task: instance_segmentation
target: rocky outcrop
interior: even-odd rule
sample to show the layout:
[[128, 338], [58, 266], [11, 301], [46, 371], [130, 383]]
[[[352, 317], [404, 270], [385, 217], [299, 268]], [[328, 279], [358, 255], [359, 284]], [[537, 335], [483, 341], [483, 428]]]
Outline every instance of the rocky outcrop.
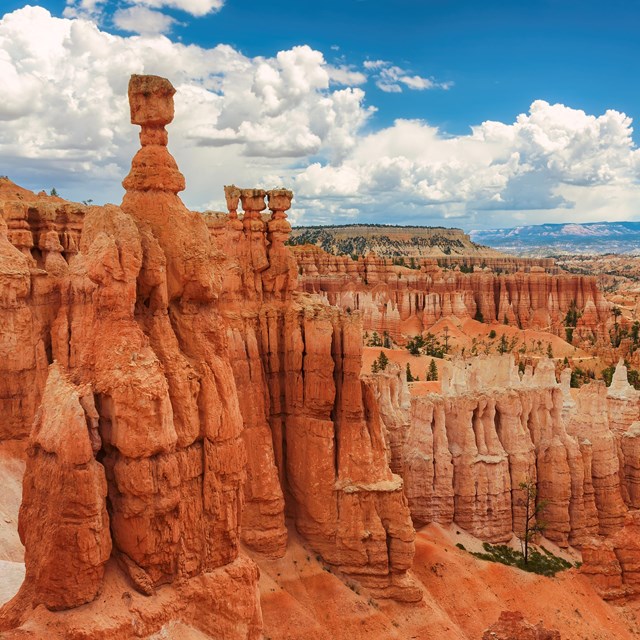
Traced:
[[610, 427], [617, 437], [621, 436], [626, 431], [630, 424], [640, 418], [640, 392], [633, 388], [628, 381], [628, 372], [627, 368], [621, 359], [615, 368], [611, 383], [607, 391], [607, 410]]
[[48, 366], [52, 361], [52, 338], [50, 328], [60, 305], [59, 279], [68, 271], [67, 262], [77, 253], [79, 235], [86, 207], [65, 202], [59, 198], [41, 193], [37, 195], [19, 187], [6, 178], [0, 177], [0, 317], [3, 328], [0, 343], [0, 440], [27, 439], [45, 384]]
[[[298, 530], [324, 559], [355, 578], [377, 595], [412, 600], [422, 597], [405, 574], [411, 563], [414, 534], [400, 478], [390, 471], [382, 423], [392, 403], [378, 396], [360, 380], [362, 351], [360, 319], [295, 293], [297, 274], [295, 262], [284, 244], [290, 228], [285, 216], [293, 194], [284, 190], [243, 190], [230, 185], [226, 190], [229, 213], [207, 215], [207, 223], [215, 246], [231, 255], [224, 268], [219, 304], [225, 322], [233, 355], [232, 364], [244, 422], [244, 434], [248, 455], [242, 534], [244, 541], [255, 549], [274, 554], [284, 553], [286, 538], [283, 515], [284, 501]], [[272, 214], [266, 222], [257, 214], [265, 208], [265, 196]], [[242, 223], [236, 216], [240, 202], [245, 212]]]
[[[165, 125], [173, 119], [173, 86], [159, 77], [133, 76], [129, 88], [132, 122], [142, 125], [141, 147], [124, 182], [127, 193], [121, 207], [91, 207], [85, 218], [77, 256], [72, 259], [66, 276], [58, 279], [60, 306], [50, 328], [52, 365], [39, 420], [32, 435], [34, 452], [28, 463], [20, 529], [26, 548], [27, 573], [23, 590], [35, 605], [41, 600], [51, 608], [69, 608], [93, 599], [101, 585], [101, 569], [112, 547], [135, 587], [149, 595], [160, 585], [182, 581], [234, 564], [239, 556], [239, 531], [246, 461], [240, 410], [233, 380], [224, 325], [215, 307], [219, 278], [213, 268], [208, 229], [202, 217], [186, 210], [176, 194], [185, 184], [166, 148]], [[47, 464], [63, 478], [52, 490], [68, 492], [59, 502], [70, 501], [70, 508], [52, 512], [41, 524], [42, 503], [55, 499], [41, 467]], [[256, 594], [257, 571], [245, 560], [231, 572], [240, 585], [253, 580], [248, 607], [259, 610]], [[68, 377], [65, 395], [69, 416], [50, 415], [59, 402], [46, 394]], [[60, 463], [51, 460], [51, 446], [40, 434], [59, 433], [62, 428], [85, 434], [55, 442]], [[234, 638], [259, 637], [259, 627], [248, 629], [239, 618]], [[14, 625], [28, 615], [29, 601], [18, 615], [15, 602], [7, 606]], [[77, 470], [64, 469], [65, 456], [71, 455]], [[83, 390], [75, 400], [72, 383]], [[42, 581], [52, 575], [41, 598]], [[38, 546], [52, 551], [46, 556], [37, 552]], [[56, 553], [48, 546], [59, 544], [63, 550]], [[60, 579], [72, 571], [76, 580]]]
[[[371, 377], [378, 397], [385, 398], [385, 425], [394, 467], [403, 477], [408, 501], [414, 523], [420, 525], [434, 521], [446, 524], [454, 522], [480, 538], [495, 542], [509, 540], [513, 532], [522, 536], [525, 517], [525, 504], [522, 483], [535, 483], [539, 500], [544, 502], [545, 535], [561, 546], [585, 544], [596, 534], [608, 535], [616, 532], [622, 525], [627, 509], [624, 503], [623, 470], [617, 454], [617, 441], [607, 422], [607, 414], [595, 411], [595, 405], [606, 406], [604, 387], [596, 384], [583, 388], [578, 396], [577, 407], [567, 430], [563, 416], [566, 406], [563, 390], [556, 382], [551, 361], [543, 361], [519, 378], [512, 356], [475, 358], [471, 362], [454, 361], [450, 376], [442, 380], [444, 395], [429, 394], [411, 397], [409, 407], [398, 392], [403, 374], [392, 366]], [[628, 475], [634, 474], [630, 463]]]
[[634, 421], [623, 434], [621, 438], [621, 449], [623, 456], [623, 470], [628, 499], [628, 503], [631, 508], [640, 509], [640, 422]]
[[3, 418], [0, 422], [0, 439], [19, 438], [25, 437], [33, 420], [43, 383], [42, 366], [46, 369], [46, 363], [38, 362], [38, 355], [45, 356], [43, 348], [38, 354], [37, 327], [32, 310], [28, 304], [31, 291], [30, 259], [9, 242], [7, 235], [7, 226], [4, 220], [0, 217], [0, 319], [3, 329], [0, 333], [0, 357], [2, 364], [2, 374], [0, 378], [0, 411]]
[[[52, 512], [40, 527], [34, 511], [49, 498], [46, 485], [34, 483], [33, 496], [25, 500], [20, 528], [28, 548], [29, 568], [21, 596], [0, 613], [0, 628], [19, 625], [28, 618], [31, 605], [42, 601], [52, 608], [73, 607], [93, 599], [102, 582], [101, 568], [110, 550], [135, 589], [149, 596], [164, 585], [179, 585], [209, 575], [232, 576], [248, 599], [244, 607], [224, 614], [231, 627], [228, 638], [257, 638], [259, 625], [240, 619], [249, 610], [259, 613], [254, 565], [240, 554], [240, 538], [251, 548], [272, 555], [282, 555], [286, 547], [285, 509], [310, 546], [339, 571], [361, 582], [376, 596], [415, 602], [423, 596], [408, 574], [414, 554], [414, 532], [401, 478], [390, 470], [379, 397], [360, 377], [362, 355], [360, 318], [296, 292], [297, 266], [285, 244], [290, 228], [285, 216], [293, 195], [288, 191], [226, 188], [229, 214], [200, 214], [188, 211], [177, 195], [185, 182], [167, 148], [166, 124], [172, 121], [174, 89], [168, 81], [154, 76], [132, 76], [129, 88], [132, 122], [141, 126], [141, 146], [123, 183], [126, 193], [121, 206], [89, 207], [86, 213], [77, 251], [56, 273], [45, 272], [56, 299], [51, 318], [41, 326], [50, 341], [50, 357], [34, 356], [44, 372], [51, 360], [47, 388], [64, 383], [67, 396], [80, 398], [72, 416], [93, 448], [85, 466], [97, 475], [83, 481], [89, 501], [74, 522], [87, 542], [80, 548], [70, 544], [51, 561], [64, 560], [78, 579], [46, 583], [47, 596], [40, 596], [49, 561], [34, 549], [35, 540], [65, 527], [64, 515]], [[27, 297], [30, 258], [0, 237], [0, 246], [17, 266], [10, 302]], [[44, 454], [30, 459], [26, 477], [38, 475]], [[271, 215], [263, 220], [266, 196]], [[93, 522], [108, 513], [101, 529]], [[241, 220], [236, 213], [240, 202], [244, 212]]]
[[20, 538], [25, 547], [26, 576], [24, 589], [33, 591], [30, 595], [34, 605], [41, 604], [52, 610], [66, 609], [92, 601], [101, 587], [105, 564], [111, 554], [111, 540], [106, 504], [107, 486], [104, 467], [94, 459], [101, 446], [97, 415], [90, 390], [75, 387], [54, 364], [50, 371], [43, 398], [31, 436], [20, 517]]
[[383, 427], [390, 468], [395, 473], [400, 473], [402, 469], [404, 439], [414, 416], [410, 415], [411, 400], [406, 376], [402, 373], [398, 365], [390, 363], [386, 370], [377, 375], [367, 375], [363, 376], [369, 391], [373, 394]]
[[591, 450], [590, 458], [591, 474], [598, 516], [599, 532], [603, 535], [612, 534], [622, 526], [627, 508], [623, 499], [621, 480], [620, 458], [618, 452], [618, 443], [614, 434], [609, 427], [608, 415], [605, 409], [607, 405], [607, 389], [601, 381], [595, 381], [590, 384], [582, 386], [578, 394], [576, 411], [568, 421], [567, 431], [580, 440], [582, 448]]
[[621, 569], [622, 582], [629, 595], [636, 596], [640, 594], [640, 511], [631, 511], [626, 516], [623, 528], [618, 531], [611, 539], [615, 554]]
[[405, 489], [414, 523], [418, 526], [432, 522], [447, 524], [454, 520], [454, 495], [453, 480], [454, 468], [445, 425], [445, 409], [443, 403], [435, 403], [426, 398], [418, 397], [412, 399], [410, 421], [403, 443], [402, 456], [402, 475], [405, 481]]
[[549, 274], [541, 267], [532, 267], [507, 274], [482, 270], [469, 273], [441, 268], [434, 260], [412, 268], [396, 265], [390, 260], [372, 254], [354, 260], [348, 256], [336, 256], [325, 253], [317, 247], [302, 247], [294, 249], [301, 275], [299, 282], [301, 290], [322, 295], [330, 304], [362, 312], [365, 330], [387, 332], [396, 340], [404, 334], [415, 334], [426, 330], [441, 318], [451, 316], [458, 318], [481, 318], [486, 322], [507, 322], [525, 329], [543, 329], [564, 337], [566, 315], [574, 303], [579, 316], [574, 334], [576, 340], [583, 336], [607, 338], [606, 326], [610, 318], [609, 306], [598, 287], [595, 277], [570, 274]]
[[499, 620], [486, 630], [482, 636], [482, 640], [561, 640], [561, 636], [558, 631], [545, 629], [541, 621], [535, 626], [528, 623], [521, 612], [502, 611], [500, 615]]
[[637, 597], [640, 593], [640, 511], [631, 511], [626, 515], [624, 526], [612, 536], [603, 540], [593, 539], [582, 549], [583, 563], [581, 571], [589, 576], [604, 599], [615, 600]]

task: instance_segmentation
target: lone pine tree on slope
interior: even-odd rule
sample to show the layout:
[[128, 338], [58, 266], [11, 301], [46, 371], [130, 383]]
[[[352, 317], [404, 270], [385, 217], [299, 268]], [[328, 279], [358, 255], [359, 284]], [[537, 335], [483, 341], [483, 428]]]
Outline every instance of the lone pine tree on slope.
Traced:
[[523, 530], [523, 536], [521, 540], [525, 566], [528, 562], [529, 556], [529, 545], [536, 535], [543, 532], [546, 527], [546, 523], [539, 519], [539, 515], [546, 509], [547, 500], [537, 502], [537, 487], [535, 482], [529, 478], [525, 481], [519, 483], [519, 488], [523, 491], [524, 495], [519, 504], [525, 508], [525, 518]]

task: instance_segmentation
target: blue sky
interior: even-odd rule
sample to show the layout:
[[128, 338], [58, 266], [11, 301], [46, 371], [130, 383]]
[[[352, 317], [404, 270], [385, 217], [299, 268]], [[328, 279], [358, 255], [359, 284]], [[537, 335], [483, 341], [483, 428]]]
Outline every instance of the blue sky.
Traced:
[[[91, 19], [101, 37], [120, 36], [116, 49], [129, 55], [142, 45], [134, 32], [144, 21], [143, 37], [153, 41], [161, 63], [149, 58], [141, 72], [163, 72], [176, 84], [210, 91], [177, 115], [170, 143], [187, 178], [186, 203], [194, 208], [221, 207], [221, 193], [206, 193], [214, 184], [217, 190], [236, 173], [235, 183], [280, 181], [295, 189], [298, 223], [359, 221], [440, 224], [472, 228], [533, 223], [638, 218], [640, 166], [631, 121], [639, 119], [640, 87], [634, 72], [640, 58], [640, 10], [632, 2], [553, 0], [527, 2], [327, 0], [311, 9], [308, 3], [274, 0], [268, 3], [236, 0], [123, 0], [119, 2], [41, 0], [39, 5], [50, 12], [50, 17], [36, 16], [41, 27]], [[91, 128], [92, 118], [103, 136], [87, 145], [64, 133], [44, 147], [58, 151], [44, 154], [17, 152], [11, 137], [21, 123], [16, 111], [0, 115], [0, 161], [16, 168], [16, 180], [31, 188], [54, 181], [63, 195], [77, 199], [93, 184], [96, 201], [120, 197], [119, 179], [132, 147], [109, 151], [105, 139], [114, 147], [119, 137], [103, 131], [114, 123], [93, 104], [79, 107], [83, 127]], [[37, 79], [38, 83], [57, 82], [80, 94], [87, 74], [105, 73], [110, 88], [105, 101], [117, 100], [119, 82], [113, 76], [132, 67], [129, 63], [105, 69], [103, 48], [87, 44], [88, 36], [71, 52], [60, 29], [60, 39], [52, 49], [66, 48], [55, 63], [79, 68], [56, 79], [55, 67]], [[28, 20], [8, 22], [6, 14], [0, 42], [14, 64], [16, 103], [37, 71], [21, 67], [19, 42]], [[248, 109], [242, 123], [237, 115], [242, 93], [232, 93], [244, 80], [240, 73], [256, 76], [242, 91], [253, 91], [268, 106]], [[202, 72], [180, 69], [191, 62], [180, 49], [163, 59], [165, 48], [179, 43], [197, 45]], [[68, 126], [68, 102], [59, 101], [60, 121], [51, 122], [51, 115], [33, 113], [33, 126]], [[281, 145], [271, 144], [268, 136], [289, 136], [278, 118], [300, 124], [295, 135]], [[220, 180], [199, 177], [202, 163], [220, 168]], [[24, 2], [4, 1], [5, 14], [24, 12]], [[318, 102], [330, 102], [329, 113], [306, 117]], [[82, 55], [96, 59], [80, 70]], [[307, 87], [299, 73], [317, 78]], [[214, 86], [213, 76], [225, 78], [224, 86]], [[327, 72], [328, 84], [314, 74]], [[288, 63], [278, 52], [292, 52]], [[263, 60], [270, 70], [265, 80]], [[187, 140], [174, 137], [187, 131]]]

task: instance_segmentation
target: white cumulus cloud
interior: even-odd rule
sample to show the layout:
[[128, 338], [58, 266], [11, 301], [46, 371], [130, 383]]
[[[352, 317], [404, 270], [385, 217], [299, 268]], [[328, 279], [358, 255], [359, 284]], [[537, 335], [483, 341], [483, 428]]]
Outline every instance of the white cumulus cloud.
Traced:
[[150, 73], [169, 77], [176, 87], [176, 119], [170, 129], [172, 149], [194, 188], [190, 203], [210, 202], [212, 177], [220, 175], [220, 185], [233, 181], [254, 184], [263, 175], [284, 172], [294, 159], [316, 154], [335, 161], [346, 156], [357, 142], [358, 132], [374, 110], [364, 106], [364, 91], [348, 84], [362, 80], [348, 75], [340, 80], [320, 52], [301, 45], [272, 57], [249, 58], [226, 44], [209, 49], [176, 43], [163, 36], [113, 36], [86, 19], [55, 18], [41, 7], [25, 7], [0, 19], [0, 62], [6, 94], [0, 104], [0, 162], [34, 183], [37, 179], [55, 181], [59, 192], [63, 180], [69, 183], [68, 197], [95, 198], [92, 189], [106, 190], [125, 175], [137, 143], [137, 128], [130, 126], [126, 93], [131, 73]]
[[559, 104], [535, 101], [527, 114], [520, 114], [512, 124], [489, 121], [473, 128], [469, 136], [447, 136], [422, 121], [398, 120], [390, 127], [362, 137], [340, 164], [313, 163], [294, 178], [298, 194], [307, 198], [332, 198], [339, 193], [345, 200], [345, 207], [355, 207], [361, 216], [368, 211], [392, 211], [405, 218], [465, 217], [487, 223], [510, 212], [525, 211], [544, 217], [544, 211], [557, 215], [560, 210], [575, 209], [582, 217], [603, 216], [602, 194], [607, 194], [616, 209], [609, 214], [634, 215], [640, 180], [640, 152], [632, 142], [631, 119], [612, 109], [597, 117]]
[[[169, 78], [177, 89], [175, 121], [169, 127], [170, 147], [187, 179], [186, 204], [195, 208], [223, 206], [222, 184], [268, 187], [285, 184], [297, 193], [292, 217], [300, 223], [361, 219], [378, 222], [449, 223], [471, 226], [506, 226], [511, 221], [567, 221], [636, 216], [640, 184], [640, 153], [633, 144], [631, 119], [614, 109], [595, 116], [565, 105], [538, 100], [510, 123], [487, 121], [473, 127], [467, 135], [450, 136], [422, 120], [399, 119], [392, 125], [376, 130], [364, 88], [366, 76], [401, 88], [430, 89], [439, 84], [381, 60], [368, 60], [361, 70], [342, 59], [339, 65], [329, 64], [322, 53], [303, 44], [269, 57], [250, 57], [223, 43], [212, 48], [180, 44], [159, 33], [171, 26], [161, 21], [142, 31], [141, 24], [159, 19], [153, 14], [170, 3], [164, 0], [123, 3], [120, 28], [127, 28], [127, 17], [137, 22], [142, 35], [117, 36], [85, 18], [57, 18], [41, 7], [28, 6], [0, 18], [0, 76], [4, 80], [0, 110], [0, 164], [13, 180], [33, 190], [55, 187], [65, 198], [119, 201], [123, 192], [119, 185], [138, 146], [137, 128], [129, 123], [127, 84], [131, 73], [151, 73]], [[222, 2], [170, 0], [193, 11], [219, 7]], [[100, 5], [94, 0], [76, 2], [89, 12]]]
[[68, 18], [81, 18], [93, 20], [100, 24], [105, 22], [108, 9], [114, 9], [112, 19], [113, 25], [120, 30], [144, 35], [166, 33], [171, 29], [176, 20], [161, 10], [170, 9], [181, 11], [194, 17], [201, 17], [219, 10], [224, 6], [224, 0], [126, 0], [116, 3], [111, 0], [67, 0], [63, 15]]
[[150, 7], [161, 9], [162, 8], [171, 8], [180, 10], [197, 17], [203, 16], [215, 11], [220, 10], [224, 4], [224, 0], [127, 0], [132, 4], [144, 5]]
[[175, 20], [171, 17], [160, 12], [152, 10], [144, 6], [133, 6], [131, 7], [118, 9], [113, 16], [113, 23], [119, 30], [146, 35], [162, 34], [169, 32]]

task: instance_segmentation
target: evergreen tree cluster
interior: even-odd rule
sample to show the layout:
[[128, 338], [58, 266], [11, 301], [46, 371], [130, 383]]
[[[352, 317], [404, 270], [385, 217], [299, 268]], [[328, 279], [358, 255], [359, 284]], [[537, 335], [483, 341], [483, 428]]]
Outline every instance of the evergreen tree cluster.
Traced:
[[367, 331], [364, 336], [366, 346], [377, 347], [392, 348], [393, 344], [391, 339], [387, 331], [384, 331], [382, 338], [375, 330], [370, 337]]
[[428, 332], [426, 336], [416, 335], [407, 342], [406, 349], [413, 355], [417, 356], [422, 354], [433, 357], [442, 358], [448, 353], [448, 346], [445, 341], [444, 345], [433, 333]]
[[373, 363], [371, 369], [371, 373], [377, 373], [380, 371], [385, 371], [389, 363], [388, 357], [382, 350], [377, 358]]

